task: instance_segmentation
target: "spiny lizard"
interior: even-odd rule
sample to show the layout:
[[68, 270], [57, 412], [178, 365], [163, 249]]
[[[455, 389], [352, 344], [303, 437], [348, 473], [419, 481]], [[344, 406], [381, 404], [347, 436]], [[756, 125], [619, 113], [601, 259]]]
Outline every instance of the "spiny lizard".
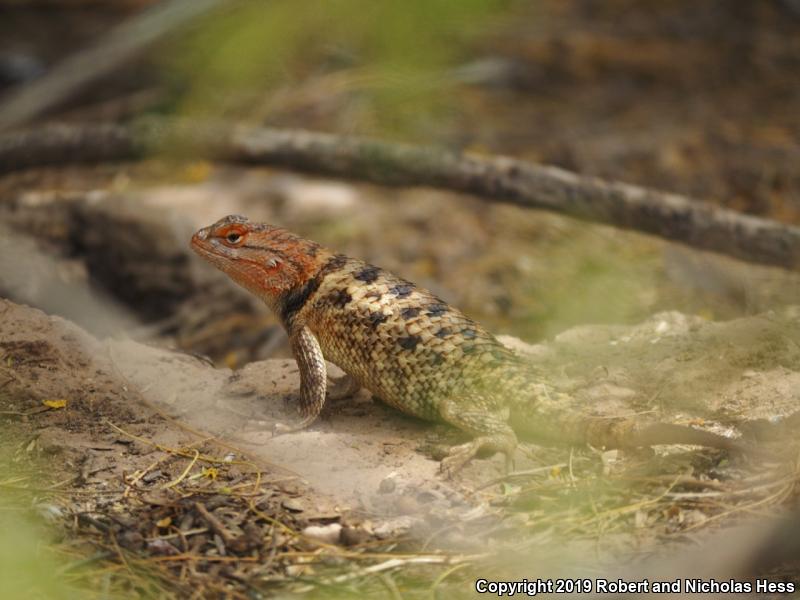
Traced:
[[422, 419], [444, 421], [473, 435], [473, 441], [452, 448], [442, 467], [450, 472], [457, 470], [479, 452], [504, 452], [508, 465], [517, 445], [517, 433], [543, 443], [589, 444], [609, 448], [645, 446], [664, 443], [688, 443], [741, 451], [736, 441], [701, 430], [665, 423], [646, 423], [627, 417], [610, 418], [577, 414], [566, 409], [563, 394], [552, 392], [529, 363], [464, 314], [431, 293], [380, 268], [331, 251], [278, 227], [250, 222], [246, 217], [231, 215], [197, 232], [191, 240], [192, 249], [262, 300], [281, 318], [301, 373], [300, 408], [303, 418], [299, 424], [283, 430], [297, 430], [315, 421], [325, 403], [327, 381], [325, 359], [337, 365], [357, 383], [391, 406]]

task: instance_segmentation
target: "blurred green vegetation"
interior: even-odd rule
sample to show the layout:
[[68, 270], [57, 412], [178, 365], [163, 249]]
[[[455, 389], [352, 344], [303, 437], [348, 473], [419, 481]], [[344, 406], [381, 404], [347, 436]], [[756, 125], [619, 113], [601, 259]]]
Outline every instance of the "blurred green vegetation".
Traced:
[[286, 123], [288, 113], [303, 123], [310, 116], [302, 110], [320, 111], [320, 99], [335, 105], [334, 111], [340, 113], [338, 127], [341, 132], [378, 133], [400, 136], [435, 127], [452, 116], [454, 99], [448, 69], [464, 58], [467, 41], [488, 28], [509, 4], [508, 0], [408, 0], [404, 2], [376, 2], [369, 0], [311, 0], [301, 3], [285, 0], [266, 2], [246, 2], [233, 5], [198, 24], [166, 47], [161, 59], [165, 75], [179, 93], [171, 109], [181, 115]]
[[31, 497], [27, 494], [21, 494], [15, 489], [21, 478], [8, 470], [8, 463], [0, 457], [0, 466], [2, 470], [0, 477], [0, 599], [45, 598], [49, 599], [72, 598], [80, 595], [77, 590], [66, 586], [58, 570], [59, 565], [55, 555], [49, 550], [50, 536], [30, 513]]
[[0, 514], [0, 598], [6, 599], [39, 598], [70, 598], [76, 596], [63, 584], [58, 575], [57, 564], [53, 557], [43, 550], [44, 541], [41, 532], [26, 521], [17, 518], [12, 514]]

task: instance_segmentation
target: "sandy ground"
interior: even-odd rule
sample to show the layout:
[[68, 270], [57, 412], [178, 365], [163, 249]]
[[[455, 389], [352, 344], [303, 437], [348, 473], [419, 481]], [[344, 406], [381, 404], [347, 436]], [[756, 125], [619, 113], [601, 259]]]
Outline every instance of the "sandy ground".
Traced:
[[[330, 402], [322, 418], [307, 430], [273, 437], [271, 425], [296, 419], [291, 402], [298, 387], [297, 368], [293, 360], [276, 359], [252, 363], [237, 371], [216, 368], [200, 358], [128, 340], [97, 340], [65, 320], [4, 300], [0, 306], [0, 347], [3, 353], [4, 414], [26, 414], [23, 428], [34, 431], [47, 447], [83, 455], [81, 469], [106, 480], [141, 468], [142, 454], [130, 451], [118, 429], [157, 444], [178, 445], [193, 437], [179, 424], [214, 437], [269, 468], [276, 476], [293, 477], [305, 487], [304, 499], [315, 511], [357, 514], [362, 518], [390, 519], [408, 515], [416, 517], [435, 509], [470, 510], [482, 505], [476, 487], [502, 474], [501, 457], [474, 461], [454, 482], [442, 478], [429, 446], [449, 435], [447, 427], [418, 422], [374, 401], [364, 389], [354, 397]], [[563, 388], [571, 388], [578, 402], [591, 404], [593, 411], [609, 414], [638, 413], [675, 422], [700, 424], [727, 435], [738, 435], [760, 419], [776, 423], [800, 409], [800, 320], [797, 309], [717, 324], [667, 312], [635, 327], [588, 326], [566, 331], [550, 344], [531, 347], [511, 338], [506, 340], [550, 368]], [[39, 412], [45, 400], [67, 399], [66, 408]], [[516, 467], [523, 470], [537, 464], [520, 454]]]

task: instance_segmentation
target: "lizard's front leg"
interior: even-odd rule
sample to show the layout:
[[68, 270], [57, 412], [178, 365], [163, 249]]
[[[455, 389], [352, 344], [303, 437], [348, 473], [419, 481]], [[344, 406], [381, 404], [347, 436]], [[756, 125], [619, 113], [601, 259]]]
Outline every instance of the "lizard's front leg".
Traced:
[[276, 424], [272, 430], [276, 433], [283, 433], [301, 430], [314, 422], [319, 415], [325, 402], [327, 382], [325, 361], [317, 339], [307, 327], [303, 326], [290, 333], [289, 338], [293, 355], [298, 365], [300, 376], [300, 411], [303, 416], [301, 421], [292, 425]]

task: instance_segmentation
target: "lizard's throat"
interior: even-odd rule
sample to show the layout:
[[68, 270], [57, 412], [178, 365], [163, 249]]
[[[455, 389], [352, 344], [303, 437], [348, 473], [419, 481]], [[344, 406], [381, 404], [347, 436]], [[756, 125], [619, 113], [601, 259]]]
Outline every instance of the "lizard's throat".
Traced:
[[280, 305], [281, 299], [291, 287], [290, 283], [284, 278], [265, 272], [259, 264], [241, 262], [232, 269], [229, 263], [222, 264], [220, 268], [227, 273], [232, 280], [258, 297], [274, 310]]

